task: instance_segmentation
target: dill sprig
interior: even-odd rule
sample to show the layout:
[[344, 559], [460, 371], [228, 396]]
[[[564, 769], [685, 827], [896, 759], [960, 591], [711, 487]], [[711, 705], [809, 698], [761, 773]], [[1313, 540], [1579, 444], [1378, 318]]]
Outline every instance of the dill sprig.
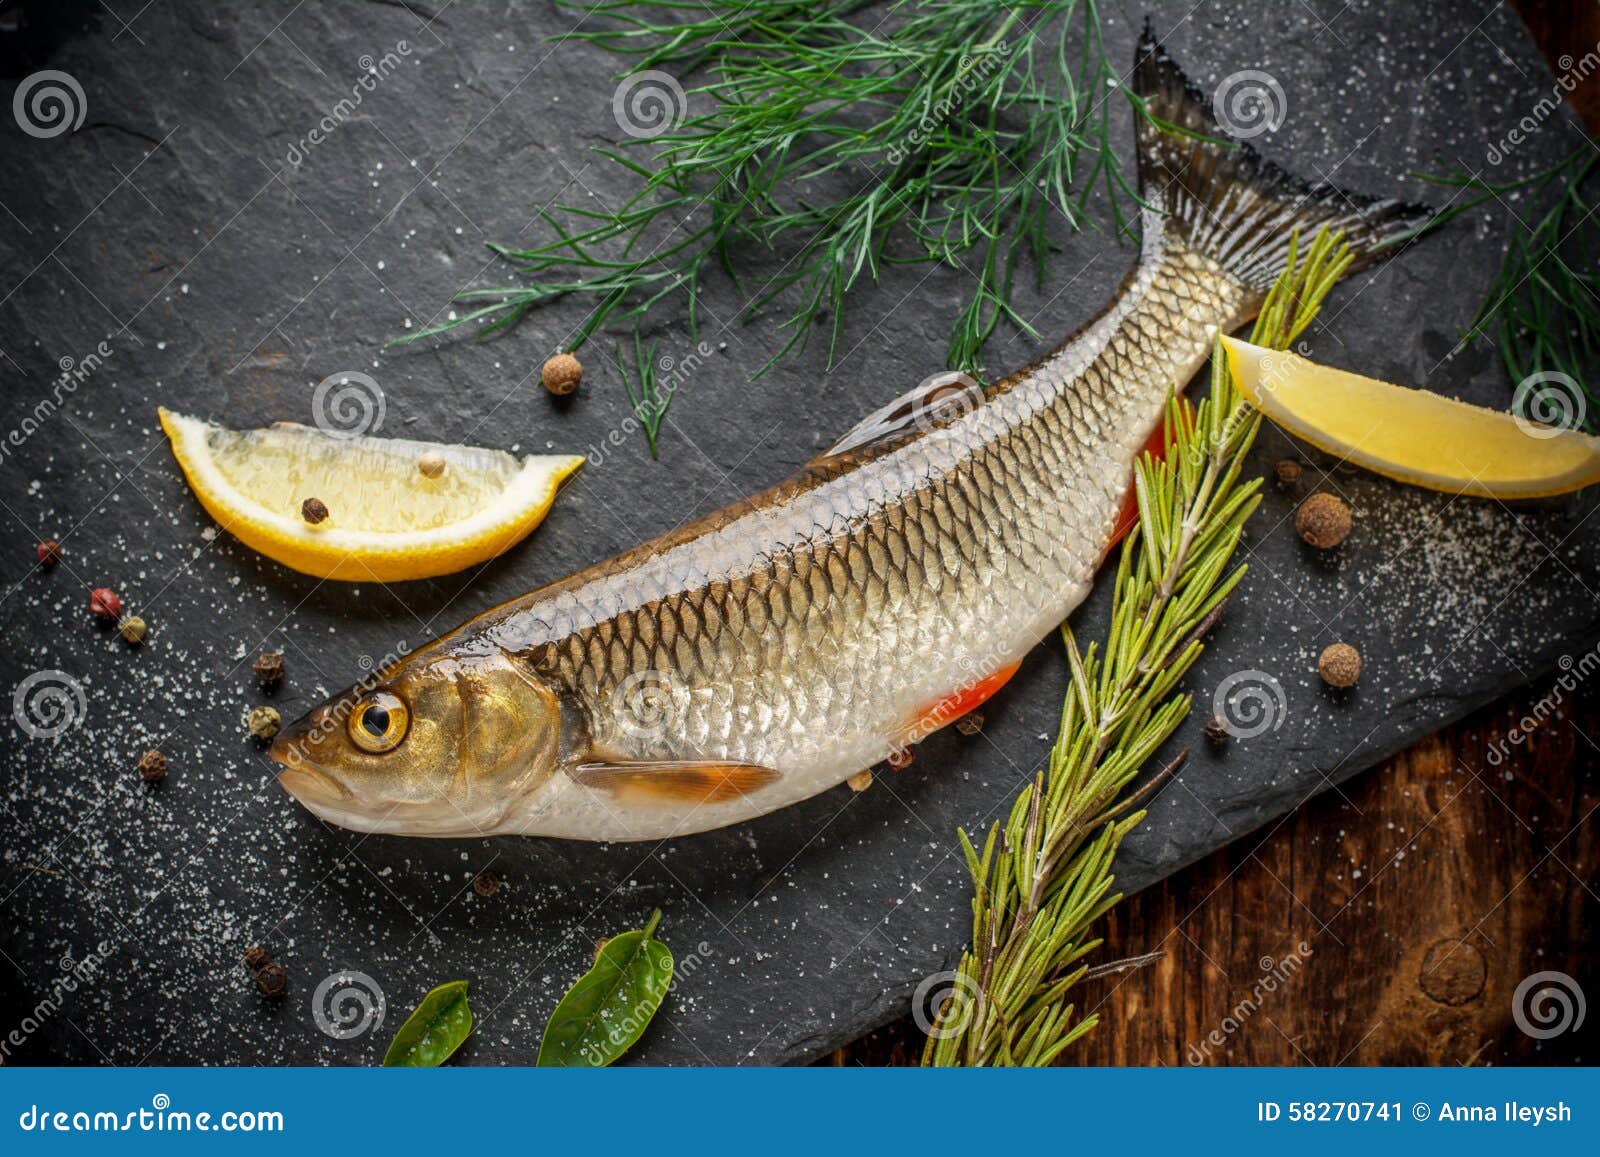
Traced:
[[[812, 332], [827, 320], [829, 366], [839, 354], [846, 296], [889, 264], [936, 264], [970, 273], [970, 294], [952, 322], [948, 366], [979, 373], [985, 345], [1001, 322], [1035, 333], [1013, 305], [1012, 286], [1025, 260], [1042, 283], [1057, 219], [1073, 230], [1086, 224], [1089, 197], [1103, 187], [1116, 229], [1126, 230], [1125, 202], [1138, 201], [1110, 146], [1108, 84], [1117, 78], [1106, 57], [1096, 0], [897, 0], [874, 19], [860, 0], [601, 0], [576, 7], [615, 25], [567, 35], [628, 58], [632, 71], [669, 68], [702, 78], [687, 98], [699, 110], [654, 139], [633, 139], [597, 151], [640, 181], [636, 192], [614, 208], [564, 204], [541, 212], [551, 238], [530, 248], [489, 247], [522, 275], [522, 284], [466, 291], [457, 298], [472, 309], [399, 340], [411, 341], [474, 324], [485, 334], [501, 331], [543, 304], [574, 295], [591, 305], [568, 345], [575, 350], [607, 323], [639, 323], [654, 310], [684, 308], [693, 335], [705, 278], [720, 267], [744, 297], [742, 320], [783, 302], [783, 342], [761, 370], [806, 346]], [[778, 272], [747, 288], [737, 274], [740, 255], [770, 249], [780, 261]]]
[[[1586, 425], [1594, 430], [1600, 420], [1600, 394], [1591, 383], [1600, 358], [1600, 224], [1595, 215], [1600, 205], [1584, 190], [1600, 163], [1600, 150], [1588, 139], [1562, 161], [1524, 178], [1497, 184], [1454, 168], [1436, 175], [1418, 174], [1422, 179], [1479, 194], [1441, 212], [1427, 227], [1432, 229], [1491, 200], [1504, 204], [1505, 196], [1524, 191], [1530, 204], [1550, 203], [1540, 215], [1528, 222], [1516, 215], [1502, 263], [1480, 307], [1460, 340], [1463, 345], [1492, 331], [1500, 357], [1513, 384], [1550, 371], [1563, 374], [1583, 388], [1588, 400]], [[1534, 393], [1520, 390], [1513, 396], [1516, 407], [1525, 406]]]
[[633, 367], [631, 371], [625, 363], [621, 343], [614, 347], [614, 359], [630, 403], [645, 435], [652, 457], [658, 458], [658, 440], [660, 426], [675, 395], [678, 383], [674, 379], [663, 394], [657, 377], [656, 342], [644, 347], [640, 333], [635, 331], [633, 341]]
[[[1049, 764], [1018, 797], [1005, 823], [992, 826], [980, 852], [963, 829], [959, 836], [974, 884], [971, 946], [962, 956], [955, 984], [925, 1045], [924, 1065], [1045, 1065], [1095, 1027], [1098, 1014], [1080, 1015], [1070, 996], [1089, 970], [1082, 960], [1102, 943], [1088, 931], [1121, 897], [1113, 892], [1112, 863], [1124, 837], [1144, 819], [1136, 804], [1175, 770], [1180, 757], [1128, 796], [1123, 793], [1189, 712], [1191, 696], [1176, 687], [1203, 650], [1202, 640], [1247, 569], [1230, 565], [1245, 524], [1259, 502], [1260, 478], [1242, 478], [1243, 459], [1258, 431], [1261, 417], [1238, 395], [1219, 347], [1213, 356], [1210, 394], [1191, 409], [1176, 398], [1168, 405], [1164, 457], [1143, 456], [1134, 469], [1140, 519], [1120, 550], [1109, 636], [1082, 652], [1069, 625], [1062, 628], [1072, 677]], [[1288, 267], [1275, 283], [1258, 318], [1251, 341], [1284, 349], [1312, 322], [1329, 290], [1351, 264], [1350, 248], [1323, 230], [1300, 259], [1297, 236], [1291, 244]]]

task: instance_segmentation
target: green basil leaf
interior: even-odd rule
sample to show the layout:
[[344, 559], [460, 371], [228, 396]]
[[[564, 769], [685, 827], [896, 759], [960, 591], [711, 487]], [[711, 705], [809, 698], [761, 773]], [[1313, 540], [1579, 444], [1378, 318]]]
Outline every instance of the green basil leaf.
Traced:
[[627, 932], [608, 940], [598, 955], [592, 968], [573, 985], [554, 1010], [545, 1029], [536, 1063], [541, 1066], [609, 1066], [637, 1041], [663, 1001], [672, 980], [674, 962], [670, 949], [652, 936], [662, 915], [655, 909], [645, 929]]
[[384, 1067], [435, 1067], [448, 1059], [465, 1040], [471, 1031], [473, 1020], [467, 997], [468, 980], [447, 982], [431, 990], [397, 1032], [382, 1061]]

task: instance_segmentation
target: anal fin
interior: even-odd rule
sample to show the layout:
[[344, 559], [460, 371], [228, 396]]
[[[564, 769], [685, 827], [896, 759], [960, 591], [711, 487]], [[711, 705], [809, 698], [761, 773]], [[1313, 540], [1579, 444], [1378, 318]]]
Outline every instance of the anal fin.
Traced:
[[641, 802], [700, 804], [728, 802], [752, 793], [777, 781], [780, 772], [761, 765], [717, 760], [691, 761], [654, 760], [627, 761], [593, 760], [572, 768], [570, 774], [577, 783]]

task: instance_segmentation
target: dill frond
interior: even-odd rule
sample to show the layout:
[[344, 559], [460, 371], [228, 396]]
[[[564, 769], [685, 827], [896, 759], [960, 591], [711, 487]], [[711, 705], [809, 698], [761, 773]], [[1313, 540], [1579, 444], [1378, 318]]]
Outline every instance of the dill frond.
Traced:
[[[1588, 139], [1562, 161], [1524, 178], [1497, 184], [1453, 168], [1441, 174], [1416, 174], [1424, 180], [1478, 194], [1444, 210], [1427, 227], [1433, 229], [1491, 200], [1506, 207], [1514, 219], [1503, 261], [1480, 307], [1460, 340], [1462, 345], [1492, 332], [1502, 363], [1514, 384], [1542, 374], [1560, 373], [1579, 385], [1587, 397], [1585, 428], [1600, 429], [1600, 393], [1592, 383], [1600, 360], [1600, 219], [1595, 215], [1600, 206], [1588, 188], [1600, 164], [1600, 150]], [[1525, 221], [1505, 199], [1522, 192], [1528, 205], [1549, 207]], [[1512, 400], [1519, 409], [1532, 394], [1519, 389]]]
[[[875, 15], [859, 0], [601, 0], [575, 7], [612, 25], [568, 35], [626, 58], [630, 71], [666, 68], [701, 81], [687, 93], [695, 112], [663, 135], [597, 151], [638, 178], [639, 189], [615, 211], [565, 204], [542, 213], [551, 238], [531, 248], [490, 247], [522, 277], [521, 283], [459, 294], [470, 310], [398, 340], [413, 341], [475, 324], [483, 335], [502, 331], [542, 304], [575, 295], [591, 306], [568, 344], [574, 351], [607, 323], [638, 323], [662, 310], [685, 310], [694, 335], [703, 280], [718, 267], [741, 289], [744, 320], [776, 305], [784, 309], [782, 344], [761, 370], [806, 347], [812, 333], [826, 328], [830, 367], [838, 356], [847, 295], [891, 264], [935, 264], [968, 271], [973, 285], [952, 323], [946, 359], [950, 367], [979, 373], [985, 346], [1001, 322], [1032, 332], [1012, 304], [1013, 285], [1025, 260], [1042, 283], [1058, 217], [1072, 230], [1083, 227], [1092, 193], [1104, 189], [1114, 229], [1127, 231], [1136, 194], [1121, 172], [1108, 133], [1116, 74], [1106, 58], [1096, 0], [898, 0]], [[735, 259], [751, 251], [774, 252], [778, 271], [749, 288], [739, 283]]]

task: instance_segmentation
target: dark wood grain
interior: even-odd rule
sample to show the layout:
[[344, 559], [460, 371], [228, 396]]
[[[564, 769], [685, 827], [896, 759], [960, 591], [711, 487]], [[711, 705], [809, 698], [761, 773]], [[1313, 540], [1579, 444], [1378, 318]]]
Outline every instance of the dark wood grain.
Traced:
[[[1246, 838], [1123, 903], [1105, 923], [1104, 961], [1160, 950], [1166, 955], [1153, 967], [1084, 985], [1082, 1006], [1100, 1014], [1101, 1027], [1069, 1055], [1074, 1064], [1337, 1064], [1594, 1063], [1600, 1014], [1591, 1013], [1582, 1030], [1541, 1042], [1519, 1030], [1512, 1016], [1511, 996], [1523, 978], [1540, 971], [1565, 971], [1594, 999], [1600, 992], [1600, 971], [1593, 964], [1600, 941], [1600, 692], [1584, 685], [1567, 694], [1548, 680], [1455, 724], [1340, 789], [1315, 798], [1270, 829]], [[914, 1064], [921, 1041], [908, 1019], [888, 1027], [831, 1057], [834, 1064]]]
[[[1521, 1030], [1511, 1010], [1517, 986], [1537, 972], [1560, 971], [1575, 980], [1589, 1002], [1600, 1000], [1600, 969], [1593, 966], [1600, 918], [1600, 693], [1582, 684], [1570, 691], [1547, 679], [1452, 726], [1338, 789], [1309, 801], [1269, 830], [1241, 840], [1121, 904], [1107, 920], [1101, 961], [1164, 951], [1154, 966], [1085, 984], [1082, 1006], [1099, 1014], [1102, 1025], [1066, 1058], [1073, 1064], [1248, 1064], [1255, 1065], [1596, 1063], [1600, 1010], [1591, 1010], [1581, 1030], [1542, 1040]], [[1591, 0], [1521, 0], [1517, 6], [1554, 70], [1600, 45], [1600, 5]], [[908, 1018], [833, 1054], [832, 1064], [915, 1064], [922, 1040]], [[1570, 96], [1591, 132], [1600, 132], [1600, 79], [1591, 78]]]

